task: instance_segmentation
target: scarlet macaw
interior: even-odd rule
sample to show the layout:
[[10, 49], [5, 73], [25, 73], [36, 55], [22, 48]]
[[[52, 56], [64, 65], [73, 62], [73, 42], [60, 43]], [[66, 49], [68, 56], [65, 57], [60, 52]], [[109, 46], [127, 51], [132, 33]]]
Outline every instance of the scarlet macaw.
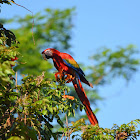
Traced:
[[50, 58], [54, 59], [53, 60], [54, 65], [58, 71], [55, 75], [56, 80], [57, 79], [59, 74], [60, 79], [66, 75], [69, 82], [72, 81], [73, 84], [79, 98], [83, 104], [86, 108], [86, 113], [92, 125], [98, 124], [98, 121], [90, 106], [90, 103], [88, 99], [82, 86], [81, 81], [90, 86], [91, 87], [93, 87], [93, 85], [89, 82], [86, 80], [85, 75], [81, 68], [80, 68], [78, 64], [73, 58], [73, 57], [66, 53], [59, 52], [58, 50], [52, 48], [48, 48], [42, 52], [43, 57], [45, 60]]

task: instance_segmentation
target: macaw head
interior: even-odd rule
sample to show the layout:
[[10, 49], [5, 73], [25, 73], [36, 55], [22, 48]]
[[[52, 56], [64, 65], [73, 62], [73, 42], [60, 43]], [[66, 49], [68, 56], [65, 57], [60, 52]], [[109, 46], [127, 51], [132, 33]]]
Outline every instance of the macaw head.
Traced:
[[54, 56], [59, 54], [60, 52], [58, 50], [51, 48], [49, 48], [45, 50], [42, 52], [42, 55], [45, 60], [51, 58], [55, 57]]
[[42, 55], [45, 60], [53, 57], [53, 52], [51, 48], [49, 48], [45, 50], [42, 52]]

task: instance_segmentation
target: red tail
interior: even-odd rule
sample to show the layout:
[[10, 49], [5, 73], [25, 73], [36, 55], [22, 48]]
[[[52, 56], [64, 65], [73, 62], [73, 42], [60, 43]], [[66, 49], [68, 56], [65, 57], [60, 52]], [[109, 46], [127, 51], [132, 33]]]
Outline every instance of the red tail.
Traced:
[[98, 121], [94, 113], [93, 113], [91, 108], [90, 107], [90, 103], [86, 95], [84, 90], [80, 81], [80, 79], [77, 80], [75, 79], [72, 81], [75, 89], [79, 98], [83, 104], [86, 108], [86, 113], [91, 124], [93, 125], [98, 124]]

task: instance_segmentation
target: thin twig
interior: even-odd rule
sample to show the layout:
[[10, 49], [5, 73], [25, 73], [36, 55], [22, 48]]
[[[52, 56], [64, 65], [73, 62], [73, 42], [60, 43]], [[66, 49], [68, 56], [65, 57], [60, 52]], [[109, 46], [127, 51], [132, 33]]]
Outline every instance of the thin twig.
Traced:
[[38, 99], [36, 100], [39, 100], [40, 88], [38, 92], [38, 98], [37, 96]]
[[[17, 83], [17, 71], [16, 74], [16, 91], [18, 94]], [[18, 100], [18, 95], [17, 98]]]
[[32, 23], [32, 36], [34, 44], [35, 46], [35, 41], [33, 33], [34, 21], [33, 12], [28, 9], [25, 7], [14, 2], [15, 1], [8, 0], [11, 2], [18, 6], [19, 6], [25, 9], [31, 13], [32, 15], [33, 22]]
[[66, 133], [63, 133], [61, 139], [62, 140], [65, 134]]
[[67, 113], [66, 116], [66, 126], [68, 129], [68, 122]]

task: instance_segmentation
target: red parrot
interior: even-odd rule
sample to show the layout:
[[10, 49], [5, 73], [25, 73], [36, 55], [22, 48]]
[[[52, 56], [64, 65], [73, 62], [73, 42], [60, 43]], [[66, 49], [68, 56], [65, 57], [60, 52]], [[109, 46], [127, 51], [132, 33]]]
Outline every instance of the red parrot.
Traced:
[[60, 79], [66, 75], [67, 75], [67, 79], [69, 78], [68, 82], [72, 81], [73, 84], [79, 98], [85, 107], [86, 109], [86, 113], [88, 117], [91, 124], [93, 125], [98, 124], [98, 121], [90, 106], [90, 103], [82, 86], [81, 81], [90, 86], [91, 87], [93, 87], [93, 85], [89, 82], [86, 80], [85, 75], [81, 68], [80, 68], [78, 64], [73, 58], [73, 57], [66, 53], [59, 52], [58, 50], [52, 48], [48, 48], [42, 52], [43, 57], [45, 60], [50, 58], [54, 59], [53, 60], [54, 65], [58, 71], [55, 75], [56, 79], [57, 79], [57, 75], [59, 74]]

